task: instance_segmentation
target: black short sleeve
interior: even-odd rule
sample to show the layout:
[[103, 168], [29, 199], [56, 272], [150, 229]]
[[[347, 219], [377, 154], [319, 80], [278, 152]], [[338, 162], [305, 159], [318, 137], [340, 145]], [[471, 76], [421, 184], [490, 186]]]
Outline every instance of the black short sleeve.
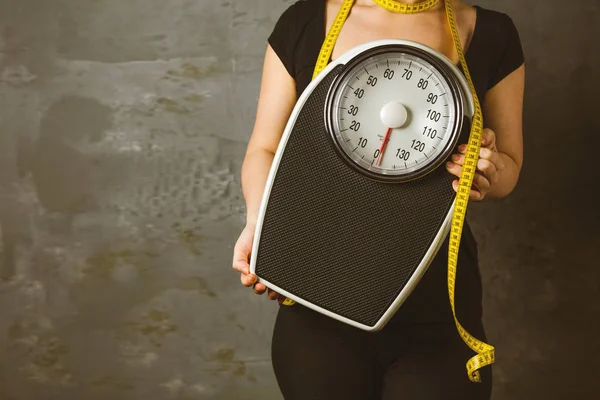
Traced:
[[305, 27], [309, 16], [308, 14], [309, 10], [306, 0], [299, 0], [287, 8], [279, 18], [273, 30], [268, 39], [269, 44], [282, 62], [291, 76], [295, 77], [296, 73], [295, 68], [295, 56], [299, 38], [300, 38]]
[[499, 14], [500, 18], [495, 34], [499, 36], [501, 43], [500, 51], [498, 60], [493, 67], [489, 76], [488, 89], [493, 87], [511, 73], [520, 67], [524, 62], [524, 55], [518, 31], [512, 19], [507, 14]]

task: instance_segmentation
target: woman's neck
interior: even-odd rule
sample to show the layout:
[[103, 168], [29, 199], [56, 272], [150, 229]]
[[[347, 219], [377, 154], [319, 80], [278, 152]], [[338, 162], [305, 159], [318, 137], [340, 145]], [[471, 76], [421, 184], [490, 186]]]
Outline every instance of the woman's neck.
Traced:
[[[426, 0], [393, 0], [395, 1], [408, 4], [413, 4], [425, 1]], [[376, 5], [374, 1], [372, 0], [366, 0], [361, 2], [363, 3], [368, 4], [368, 3]], [[360, 3], [361, 1], [360, 0], [356, 1]], [[439, 1], [441, 2], [443, 0]]]
[[[377, 4], [372, 0], [355, 0], [355, 4], [357, 5], [364, 6], [377, 6]], [[396, 1], [408, 4], [412, 4], [419, 3], [424, 1], [426, 0], [394, 0], [392, 1]], [[443, 7], [444, 5], [444, 0], [440, 0], [438, 4], [435, 8]], [[452, 0], [454, 4], [458, 3], [458, 1], [456, 0]]]

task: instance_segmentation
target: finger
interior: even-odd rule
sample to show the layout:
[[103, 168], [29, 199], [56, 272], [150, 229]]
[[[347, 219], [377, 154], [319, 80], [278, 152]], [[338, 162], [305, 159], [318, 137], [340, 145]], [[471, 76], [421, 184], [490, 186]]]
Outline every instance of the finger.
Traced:
[[481, 201], [484, 199], [485, 195], [485, 194], [475, 189], [472, 189], [470, 192], [469, 199], [475, 201]]
[[246, 274], [250, 273], [249, 265], [248, 261], [249, 253], [238, 245], [234, 246], [234, 253], [232, 265], [232, 268], [239, 272]]
[[487, 148], [481, 148], [480, 153], [480, 159], [486, 159], [493, 163], [497, 170], [500, 171], [505, 168], [504, 167], [504, 162], [503, 160], [498, 152]]
[[467, 156], [460, 154], [454, 154], [451, 159], [454, 163], [461, 166], [464, 165], [465, 157]]
[[267, 287], [263, 284], [259, 282], [257, 282], [256, 284], [255, 282], [253, 289], [256, 294], [262, 295], [267, 289]]
[[473, 178], [473, 184], [482, 195], [485, 195], [491, 188], [491, 184], [489, 180], [483, 175], [479, 173], [476, 173]]
[[[487, 148], [492, 149], [496, 149], [496, 136], [494, 131], [489, 128], [484, 128], [482, 132], [481, 146]], [[462, 144], [457, 147], [457, 149], [460, 153], [465, 154], [467, 150], [467, 144]]]
[[273, 290], [269, 288], [268, 291], [268, 298], [271, 300], [277, 300], [279, 298], [279, 294]]
[[[490, 180], [482, 174], [477, 171], [473, 177], [472, 185], [476, 187], [474, 188], [479, 191], [489, 191], [491, 187]], [[460, 178], [462, 167], [459, 166], [448, 161], [447, 166], [447, 170], [454, 175], [459, 178]], [[457, 189], [458, 180], [453, 182], [453, 188]], [[456, 182], [456, 188], [455, 186], [455, 182]]]
[[495, 184], [498, 180], [498, 172], [494, 164], [488, 160], [484, 159], [479, 159], [477, 165], [477, 171], [486, 178], [489, 184], [491, 185]]
[[461, 165], [458, 164], [453, 162], [447, 162], [446, 164], [446, 168], [448, 172], [455, 176], [460, 178], [461, 173], [462, 169]]
[[[504, 168], [504, 162], [500, 156], [498, 152], [485, 148], [481, 148], [480, 155], [478, 159], [477, 169], [484, 171], [480, 166], [479, 160], [483, 159], [487, 160], [493, 164], [496, 171], [499, 172]], [[452, 162], [457, 165], [462, 166], [464, 163], [465, 156], [460, 154], [454, 154], [452, 157]], [[486, 163], [483, 164], [487, 165]]]
[[462, 166], [464, 162], [464, 158], [465, 156], [461, 154], [453, 154], [451, 158], [452, 162]]
[[[474, 176], [470, 193], [469, 199], [479, 201], [483, 200], [486, 194], [491, 189], [491, 182], [481, 173], [476, 172]], [[464, 156], [455, 154], [452, 158], [457, 162], [447, 162], [446, 167], [449, 172], [459, 178], [460, 178], [462, 170], [462, 163], [464, 159]], [[487, 160], [483, 160], [482, 167], [495, 179], [497, 179], [497, 171], [493, 165]], [[458, 180], [454, 180], [452, 184], [453, 190], [458, 191]], [[478, 165], [479, 167], [479, 160]]]
[[[478, 201], [483, 200], [484, 196], [478, 189], [475, 185], [472, 185], [469, 195], [469, 199], [472, 200]], [[452, 183], [452, 186], [455, 192], [459, 191], [458, 190], [458, 185], [459, 181], [455, 179]]]
[[241, 261], [236, 261], [232, 266], [233, 269], [243, 274], [249, 274], [250, 272], [249, 265], [247, 262]]
[[253, 285], [257, 282], [257, 276], [254, 274], [246, 274], [242, 273], [240, 278], [241, 280], [242, 285], [249, 287]]
[[486, 147], [489, 148], [494, 149], [496, 146], [496, 137], [495, 133], [492, 129], [488, 128], [484, 128], [482, 132], [482, 136], [481, 145]]

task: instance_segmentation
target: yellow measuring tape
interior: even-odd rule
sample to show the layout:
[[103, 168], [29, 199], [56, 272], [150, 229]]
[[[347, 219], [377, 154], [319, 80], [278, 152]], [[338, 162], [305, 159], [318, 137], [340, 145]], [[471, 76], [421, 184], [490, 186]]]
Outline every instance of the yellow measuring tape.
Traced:
[[[449, 245], [448, 262], [448, 284], [449, 298], [457, 330], [465, 343], [478, 354], [468, 360], [466, 365], [469, 379], [474, 382], [481, 382], [479, 369], [493, 363], [495, 359], [494, 347], [475, 338], [462, 327], [456, 316], [454, 297], [459, 248], [469, 197], [481, 146], [481, 135], [483, 127], [483, 120], [481, 108], [474, 85], [472, 81], [461, 44], [457, 25], [451, 1], [445, 0], [445, 8], [453, 39], [463, 71], [473, 97], [475, 111], [472, 122], [464, 163], [459, 181], [455, 205], [452, 216]], [[326, 37], [317, 60], [313, 75], [313, 79], [328, 65], [333, 48], [355, 0], [345, 0], [342, 5]], [[377, 4], [392, 12], [407, 14], [413, 14], [425, 11], [437, 5], [440, 0], [427, 0], [413, 4], [408, 4], [393, 0], [372, 0]], [[294, 305], [294, 301], [290, 299], [285, 299], [282, 304], [287, 305]]]

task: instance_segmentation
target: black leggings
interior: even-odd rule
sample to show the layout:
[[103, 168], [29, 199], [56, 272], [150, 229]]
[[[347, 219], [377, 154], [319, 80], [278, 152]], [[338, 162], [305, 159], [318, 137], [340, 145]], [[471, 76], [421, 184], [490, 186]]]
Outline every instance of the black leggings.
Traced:
[[[380, 332], [366, 332], [332, 319], [298, 304], [291, 307], [279, 306], [272, 342], [272, 361], [277, 381], [285, 400], [462, 400], [489, 400], [491, 395], [491, 367], [486, 367], [481, 370], [483, 383], [471, 383], [467, 377], [465, 363], [474, 353], [467, 347], [459, 336], [453, 323], [443, 324], [400, 324], [391, 322]], [[470, 332], [485, 341], [485, 334], [481, 322], [478, 327]]]

